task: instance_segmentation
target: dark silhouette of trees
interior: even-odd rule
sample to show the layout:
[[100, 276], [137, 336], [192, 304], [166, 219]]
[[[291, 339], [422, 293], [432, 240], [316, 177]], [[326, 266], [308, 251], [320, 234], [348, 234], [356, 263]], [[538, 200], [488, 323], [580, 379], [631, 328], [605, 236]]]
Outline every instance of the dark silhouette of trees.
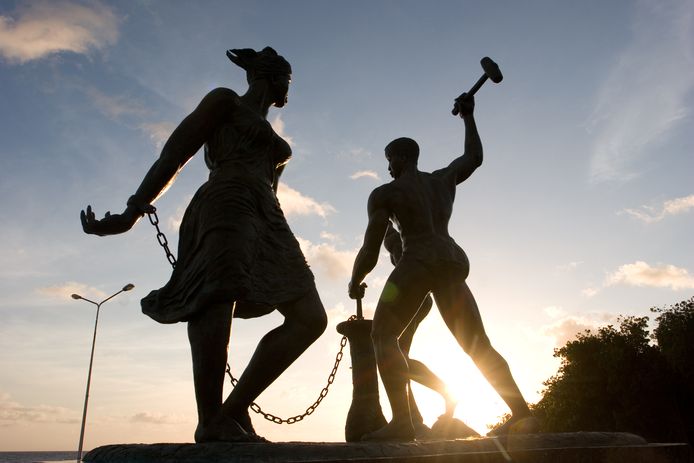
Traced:
[[650, 311], [660, 314], [656, 317], [657, 326], [654, 330], [653, 336], [662, 355], [665, 359], [672, 377], [673, 393], [681, 415], [684, 417], [688, 441], [694, 444], [694, 297], [676, 304], [667, 309], [654, 308]]
[[542, 399], [531, 408], [541, 421], [544, 432], [596, 431], [634, 432], [653, 442], [678, 441], [694, 442], [694, 297], [665, 309], [653, 308], [652, 312], [659, 314], [656, 319], [657, 325], [651, 337], [648, 331], [648, 317], [624, 317], [619, 319], [619, 326], [609, 326], [593, 331], [587, 330], [561, 348], [555, 350], [555, 357], [561, 358], [562, 363], [556, 375], [546, 381]]

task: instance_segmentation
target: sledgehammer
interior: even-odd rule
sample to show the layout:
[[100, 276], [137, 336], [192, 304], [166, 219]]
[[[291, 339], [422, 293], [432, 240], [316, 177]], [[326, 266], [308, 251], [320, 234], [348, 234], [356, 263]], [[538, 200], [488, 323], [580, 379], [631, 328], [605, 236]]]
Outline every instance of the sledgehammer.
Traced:
[[[489, 57], [482, 58], [480, 63], [483, 69], [484, 73], [467, 93], [468, 97], [474, 95], [486, 81], [488, 79], [495, 83], [502, 82], [503, 76], [497, 64]], [[459, 112], [457, 102], [452, 111], [453, 116], [458, 115]]]

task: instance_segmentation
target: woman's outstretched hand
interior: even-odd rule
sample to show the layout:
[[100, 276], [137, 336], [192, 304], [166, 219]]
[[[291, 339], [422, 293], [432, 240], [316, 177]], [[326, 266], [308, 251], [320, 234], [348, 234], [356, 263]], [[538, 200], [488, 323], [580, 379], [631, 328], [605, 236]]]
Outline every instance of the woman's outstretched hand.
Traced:
[[106, 212], [104, 218], [97, 219], [89, 204], [86, 209], [81, 211], [80, 216], [83, 229], [85, 233], [103, 236], [123, 233], [131, 229], [134, 224], [136, 223], [140, 216], [136, 213], [134, 208], [130, 206], [121, 214], [113, 214]]

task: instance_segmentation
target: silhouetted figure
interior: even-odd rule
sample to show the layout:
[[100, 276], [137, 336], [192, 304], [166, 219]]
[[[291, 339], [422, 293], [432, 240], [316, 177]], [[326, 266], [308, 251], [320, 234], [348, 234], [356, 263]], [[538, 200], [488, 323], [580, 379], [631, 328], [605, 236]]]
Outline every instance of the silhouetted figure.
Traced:
[[[289, 144], [275, 133], [266, 118], [270, 106], [284, 107], [292, 74], [289, 63], [268, 46], [260, 52], [249, 49], [228, 50], [227, 56], [246, 71], [249, 88], [241, 97], [228, 88], [217, 88], [206, 95], [198, 106], [174, 131], [122, 214], [107, 215], [98, 221], [89, 206], [81, 215], [84, 232], [106, 236], [127, 231], [151, 208], [150, 204], [161, 194], [188, 160], [204, 145], [206, 163], [210, 170], [209, 180], [198, 190], [187, 208], [180, 227], [178, 260], [169, 282], [142, 300], [142, 311], [160, 323], [187, 322], [192, 355], [194, 380], [199, 422], [195, 434], [196, 442], [221, 441], [264, 441], [254, 431], [248, 412], [251, 402], [277, 378], [324, 330], [328, 320], [316, 290], [312, 274], [280, 208], [276, 195], [280, 175], [291, 154]], [[250, 318], [266, 314], [277, 309], [284, 317], [284, 323], [263, 337], [243, 374], [226, 400], [222, 402], [223, 385], [232, 317]]]
[[[422, 362], [411, 358], [409, 354], [414, 335], [420, 324], [426, 317], [430, 311], [433, 303], [431, 296], [427, 295], [420, 305], [414, 317], [400, 336], [398, 340], [400, 349], [407, 358], [409, 379], [417, 382], [438, 393], [445, 402], [445, 412], [440, 418], [452, 418], [457, 405], [457, 400], [449, 392], [445, 383]], [[389, 223], [383, 243], [390, 254], [391, 263], [396, 266], [402, 255], [402, 243], [400, 235]], [[423, 418], [411, 393], [409, 397], [412, 420], [417, 436], [425, 435], [431, 430], [423, 424]]]
[[385, 427], [364, 436], [364, 440], [412, 440], [415, 435], [408, 404], [407, 378], [408, 366], [406, 358], [399, 348], [398, 339], [419, 309], [421, 302], [431, 291], [443, 319], [458, 342], [511, 409], [513, 417], [503, 433], [529, 416], [529, 410], [511, 374], [507, 363], [492, 346], [487, 336], [474, 298], [465, 281], [469, 271], [469, 262], [464, 252], [449, 235], [448, 230], [457, 185], [467, 179], [482, 162], [482, 146], [473, 116], [474, 99], [464, 94], [456, 100], [457, 109], [466, 126], [465, 152], [447, 167], [430, 173], [419, 171], [417, 167], [419, 148], [414, 140], [407, 138], [396, 139], [384, 148], [393, 181], [374, 190], [368, 200], [368, 222], [363, 245], [355, 260], [349, 292], [351, 298], [363, 297], [364, 288], [361, 284], [364, 278], [376, 265], [380, 247], [391, 219], [399, 229], [402, 237], [403, 254], [384, 287], [374, 315], [372, 336], [379, 371], [390, 402], [393, 418]]

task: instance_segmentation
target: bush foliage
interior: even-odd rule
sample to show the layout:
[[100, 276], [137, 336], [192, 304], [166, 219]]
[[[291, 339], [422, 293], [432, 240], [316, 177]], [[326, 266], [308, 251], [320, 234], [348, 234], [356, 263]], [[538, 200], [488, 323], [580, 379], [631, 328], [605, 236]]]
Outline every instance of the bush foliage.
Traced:
[[597, 431], [630, 432], [640, 435], [653, 442], [678, 441], [694, 442], [694, 297], [666, 308], [651, 308], [652, 312], [657, 314], [653, 336], [648, 331], [648, 317], [621, 317], [618, 326], [607, 326], [594, 332], [589, 330], [577, 335], [576, 339], [555, 350], [555, 354], [562, 362], [557, 374], [546, 381], [542, 399], [531, 408], [541, 421], [545, 432]]

